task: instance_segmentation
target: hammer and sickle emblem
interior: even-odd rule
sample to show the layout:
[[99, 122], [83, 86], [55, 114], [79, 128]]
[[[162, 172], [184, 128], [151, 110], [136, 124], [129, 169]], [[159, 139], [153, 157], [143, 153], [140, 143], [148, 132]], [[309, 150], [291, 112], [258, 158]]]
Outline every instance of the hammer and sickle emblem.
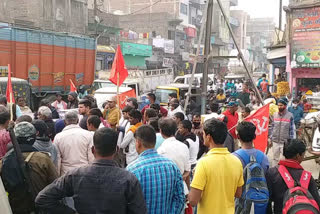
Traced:
[[251, 122], [255, 124], [257, 129], [256, 130], [256, 134], [257, 136], [262, 134], [263, 132], [268, 131], [267, 122], [268, 122], [268, 118], [264, 116], [263, 118], [262, 116], [262, 120], [264, 121], [260, 121], [259, 119], [252, 119]]

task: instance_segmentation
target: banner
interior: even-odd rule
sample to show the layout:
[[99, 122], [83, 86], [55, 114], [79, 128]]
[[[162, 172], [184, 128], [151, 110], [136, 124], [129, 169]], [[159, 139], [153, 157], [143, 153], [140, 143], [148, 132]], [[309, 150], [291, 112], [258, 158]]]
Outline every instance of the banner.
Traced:
[[119, 93], [120, 107], [122, 110], [126, 105], [126, 103], [127, 99], [132, 97], [136, 98], [136, 94], [134, 89], [131, 90], [120, 94]]
[[266, 105], [257, 110], [254, 114], [249, 116], [246, 119], [245, 117], [245, 121], [252, 122], [256, 127], [256, 138], [253, 143], [255, 148], [263, 152], [265, 152], [268, 144], [268, 138], [269, 118], [269, 106], [271, 104]]
[[164, 51], [165, 53], [174, 54], [174, 40], [165, 40], [164, 43]]

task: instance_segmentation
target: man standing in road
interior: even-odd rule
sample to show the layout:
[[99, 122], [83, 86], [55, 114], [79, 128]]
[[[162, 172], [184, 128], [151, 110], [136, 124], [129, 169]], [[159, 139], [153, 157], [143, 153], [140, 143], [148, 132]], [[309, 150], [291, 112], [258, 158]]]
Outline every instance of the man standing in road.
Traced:
[[84, 99], [80, 100], [80, 101], [78, 105], [79, 114], [83, 116], [83, 117], [80, 122], [79, 125], [82, 129], [88, 130], [87, 124], [87, 120], [89, 116], [89, 112], [91, 108], [91, 104], [92, 104], [89, 100], [85, 99]]
[[236, 126], [238, 122], [239, 118], [237, 111], [238, 109], [238, 102], [234, 101], [230, 101], [228, 104], [228, 108], [223, 114], [227, 119], [227, 126], [228, 130], [234, 139], [237, 139], [236, 132]]
[[298, 106], [299, 102], [299, 100], [298, 99], [294, 99], [293, 102], [292, 106], [289, 107], [288, 110], [290, 112], [293, 114], [295, 126], [298, 129], [300, 126], [300, 122], [303, 117], [304, 113], [303, 109], [302, 108]]
[[74, 210], [60, 202], [64, 197], [74, 197], [75, 207], [78, 213], [96, 213], [125, 214], [129, 213], [134, 214], [146, 214], [146, 208], [140, 184], [137, 178], [131, 173], [123, 169], [116, 167], [116, 163], [112, 160], [116, 151], [117, 141], [117, 132], [108, 128], [102, 128], [95, 132], [93, 139], [94, 145], [91, 150], [94, 155], [95, 159], [92, 165], [84, 166], [70, 172], [58, 179], [41, 191], [36, 199], [36, 205], [46, 211], [53, 213], [65, 213], [63, 214], [76, 213]]
[[124, 149], [126, 156], [126, 163], [129, 164], [138, 158], [138, 154], [136, 150], [135, 143], [135, 138], [134, 136], [137, 129], [142, 125], [141, 121], [142, 117], [141, 113], [137, 110], [134, 109], [129, 112], [129, 121], [131, 126], [125, 135], [125, 136], [122, 142], [120, 142], [119, 147], [122, 149]]
[[273, 166], [277, 165], [280, 159], [283, 159], [283, 149], [284, 143], [285, 143], [290, 139], [294, 139], [295, 137], [295, 128], [293, 115], [287, 109], [287, 104], [288, 102], [286, 98], [283, 98], [278, 101], [278, 106], [279, 112], [275, 113], [273, 117], [274, 121], [272, 125], [270, 133], [270, 137], [272, 142], [273, 156]]
[[240, 99], [244, 106], [245, 106], [250, 103], [250, 94], [248, 90], [248, 86], [245, 84], [243, 84], [242, 90], [238, 95], [238, 99]]
[[67, 108], [67, 103], [62, 100], [62, 96], [61, 93], [57, 93], [56, 96], [56, 101], [55, 101], [50, 105], [53, 106], [59, 113], [62, 110], [66, 110]]
[[107, 104], [109, 109], [108, 110], [105, 118], [109, 124], [110, 124], [111, 128], [116, 129], [116, 125], [118, 124], [121, 117], [121, 113], [119, 107], [117, 107], [117, 96], [113, 96], [107, 100], [108, 104]]
[[217, 213], [230, 214], [234, 214], [235, 210], [235, 206], [234, 197], [241, 198], [242, 188], [244, 183], [243, 176], [243, 170], [241, 161], [229, 152], [223, 145], [227, 135], [227, 128], [224, 123], [216, 119], [210, 119], [204, 123], [204, 140], [205, 144], [210, 150], [207, 155], [199, 160], [197, 164], [196, 169], [191, 186], [189, 197], [190, 204], [195, 207], [198, 203], [198, 214]]
[[171, 118], [177, 113], [180, 112], [184, 114], [184, 119], [188, 119], [187, 118], [184, 111], [183, 110], [180, 104], [178, 99], [174, 98], [170, 100], [169, 106], [168, 117]]
[[176, 214], [180, 214], [184, 208], [185, 200], [183, 182], [181, 174], [177, 166], [173, 162], [157, 153], [154, 149], [156, 142], [156, 134], [153, 128], [144, 124], [143, 126], [139, 127], [135, 134], [136, 142], [136, 149], [139, 154], [139, 158], [132, 163], [126, 168], [137, 177], [141, 184], [147, 206], [147, 210], [149, 214], [160, 214], [165, 213]]
[[66, 126], [61, 133], [57, 134], [54, 141], [58, 149], [58, 174], [63, 175], [73, 169], [77, 168], [81, 166], [85, 166], [92, 162], [94, 158], [91, 150], [93, 138], [93, 134], [90, 132], [81, 128], [78, 124], [78, 113], [74, 110], [65, 113], [65, 122]]

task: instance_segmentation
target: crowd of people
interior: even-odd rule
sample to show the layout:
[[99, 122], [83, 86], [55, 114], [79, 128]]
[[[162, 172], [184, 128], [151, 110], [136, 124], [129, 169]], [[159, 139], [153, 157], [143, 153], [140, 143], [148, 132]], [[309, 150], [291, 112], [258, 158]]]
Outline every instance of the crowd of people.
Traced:
[[[79, 100], [75, 91], [68, 94], [68, 102], [63, 101], [62, 95], [58, 93], [54, 102], [43, 100], [37, 112], [33, 113], [26, 105], [24, 98], [18, 98], [13, 120], [5, 97], [0, 97], [0, 168], [1, 176], [13, 213], [118, 213], [153, 213], [170, 214], [193, 213], [205, 214], [214, 213], [251, 213], [254, 207], [254, 213], [280, 213], [288, 207], [284, 202], [288, 196], [287, 190], [294, 187], [287, 185], [280, 168], [296, 181], [305, 176], [310, 176], [305, 186], [309, 198], [314, 199], [313, 208], [319, 210], [320, 200], [316, 183], [309, 173], [300, 165], [307, 150], [304, 142], [296, 139], [296, 130], [304, 113], [298, 100], [293, 100], [292, 106], [288, 106], [288, 98], [271, 99], [270, 112], [273, 119], [269, 132], [269, 143], [272, 147], [273, 154], [272, 161], [261, 151], [254, 148], [253, 142], [256, 137], [256, 128], [253, 123], [245, 121], [260, 105], [253, 90], [249, 90], [246, 84], [242, 84], [236, 99], [227, 100], [222, 88], [214, 100], [210, 104], [210, 111], [208, 115], [193, 114], [189, 120], [176, 94], [169, 94], [168, 109], [158, 104], [154, 93], [147, 94], [146, 105], [140, 111], [137, 100], [133, 98], [127, 99], [126, 106], [121, 110], [117, 105], [117, 96], [111, 97], [104, 104], [102, 110], [98, 108], [94, 99], [90, 94]], [[21, 171], [12, 169], [12, 165], [19, 169], [18, 162], [14, 166], [15, 155], [8, 128], [13, 128], [31, 179], [25, 180]], [[260, 84], [263, 96], [270, 99], [267, 86], [262, 79]], [[248, 197], [248, 191], [252, 191], [265, 199], [256, 200]], [[227, 109], [222, 112], [221, 103], [226, 104]]]

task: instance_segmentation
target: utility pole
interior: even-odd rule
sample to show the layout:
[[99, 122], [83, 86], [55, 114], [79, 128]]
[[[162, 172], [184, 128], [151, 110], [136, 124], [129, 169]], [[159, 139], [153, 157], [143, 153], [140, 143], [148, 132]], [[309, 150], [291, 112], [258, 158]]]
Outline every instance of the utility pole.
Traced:
[[253, 87], [258, 97], [257, 97], [260, 104], [264, 105], [263, 100], [259, 91], [256, 85], [253, 80], [252, 76], [249, 70], [247, 63], [244, 58], [243, 54], [236, 41], [235, 36], [232, 30], [231, 26], [229, 22], [229, 18], [227, 17], [224, 9], [222, 5], [220, 0], [216, 0], [218, 4], [224, 18], [229, 31], [233, 41], [235, 45], [243, 64], [248, 76], [253, 84]]
[[207, 91], [208, 77], [209, 61], [210, 49], [211, 43], [210, 45], [211, 39], [211, 30], [212, 26], [213, 10], [213, 0], [208, 0], [207, 18], [206, 21], [206, 28], [204, 52], [204, 67], [203, 76], [202, 81], [203, 79], [202, 85], [201, 104], [201, 114], [206, 114], [206, 109]]
[[279, 4], [280, 2], [279, 13], [279, 31], [281, 31], [282, 27], [282, 14], [283, 0], [278, 0], [280, 1]]

